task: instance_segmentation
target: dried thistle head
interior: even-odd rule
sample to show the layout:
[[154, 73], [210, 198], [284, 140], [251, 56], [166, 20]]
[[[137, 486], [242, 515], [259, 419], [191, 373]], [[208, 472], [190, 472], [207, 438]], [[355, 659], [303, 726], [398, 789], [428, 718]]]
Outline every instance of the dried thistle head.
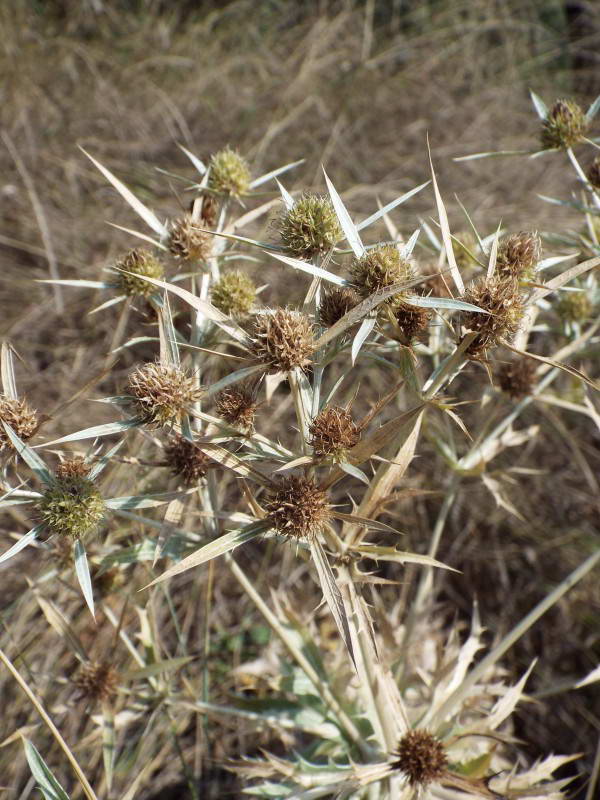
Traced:
[[521, 357], [512, 361], [502, 364], [497, 372], [496, 377], [501, 390], [515, 400], [520, 399], [531, 394], [535, 384], [535, 364], [528, 358]]
[[494, 276], [489, 279], [484, 278], [471, 285], [464, 295], [464, 300], [477, 306], [489, 313], [462, 312], [460, 318], [463, 325], [470, 331], [477, 331], [479, 334], [467, 349], [467, 354], [476, 359], [490, 348], [498, 345], [501, 339], [510, 340], [518, 330], [524, 309], [523, 301], [518, 291], [518, 284], [513, 280]]
[[[29, 406], [25, 400], [15, 399], [5, 395], [0, 395], [0, 421], [7, 423], [22, 440], [28, 440], [38, 427], [38, 419], [37, 412]], [[4, 426], [0, 424], [0, 451], [7, 447], [12, 448], [13, 446], [5, 431]]]
[[256, 287], [253, 281], [243, 272], [235, 270], [223, 274], [213, 286], [211, 292], [211, 300], [213, 305], [223, 313], [235, 317], [242, 317], [248, 314], [254, 305], [256, 298]]
[[164, 271], [162, 265], [149, 250], [142, 248], [137, 248], [132, 250], [115, 264], [115, 269], [124, 271], [119, 273], [120, 286], [127, 296], [134, 297], [149, 297], [157, 288], [147, 281], [143, 280], [143, 276], [161, 280], [164, 276]]
[[542, 149], [566, 149], [571, 147], [584, 139], [589, 126], [589, 121], [580, 106], [571, 99], [561, 99], [556, 101], [549, 111], [546, 119], [542, 121], [541, 140]]
[[310, 438], [309, 443], [313, 449], [316, 456], [321, 458], [330, 457], [337, 462], [345, 460], [347, 451], [356, 445], [360, 439], [360, 432], [349, 411], [341, 406], [328, 406], [321, 411], [310, 424], [309, 428]]
[[593, 309], [593, 303], [591, 298], [586, 291], [562, 291], [559, 295], [555, 308], [562, 321], [566, 323], [582, 323], [586, 321], [591, 317]]
[[285, 372], [289, 371], [296, 367], [304, 368], [308, 364], [310, 356], [314, 350], [314, 344], [313, 325], [307, 316], [299, 312], [287, 309], [279, 308], [274, 310], [258, 314], [254, 320], [251, 332], [253, 339], [252, 352], [255, 357], [267, 367], [270, 373]]
[[402, 303], [393, 309], [393, 315], [395, 324], [399, 330], [401, 343], [409, 347], [414, 340], [421, 336], [427, 328], [431, 317], [431, 310], [406, 303]]
[[216, 199], [211, 194], [206, 194], [202, 199], [202, 203], [200, 215], [203, 224], [202, 227], [207, 227], [211, 228], [215, 226], [217, 219], [218, 205]]
[[537, 232], [519, 232], [508, 237], [499, 244], [497, 255], [496, 272], [500, 277], [530, 280], [534, 279], [537, 266], [541, 256], [541, 241]]
[[37, 507], [45, 524], [50, 532], [74, 539], [80, 539], [99, 524], [105, 515], [106, 507], [104, 499], [94, 482], [87, 477], [88, 470], [82, 468], [83, 461], [79, 458], [75, 460], [61, 464], [56, 472], [54, 481], [45, 491], [38, 502]]
[[318, 254], [328, 252], [344, 236], [330, 198], [310, 193], [305, 193], [297, 199], [292, 208], [283, 212], [275, 223], [282, 243], [288, 253], [293, 256], [303, 259], [309, 259]]
[[253, 431], [254, 427], [254, 418], [257, 406], [255, 390], [250, 386], [243, 385], [226, 388], [217, 395], [215, 403], [215, 409], [218, 415], [228, 423], [246, 433]]
[[428, 731], [423, 729], [410, 730], [401, 738], [395, 755], [396, 759], [393, 766], [405, 774], [409, 783], [413, 786], [425, 787], [432, 782], [439, 780], [444, 776], [448, 764], [448, 760], [445, 749], [441, 741]]
[[[379, 246], [369, 251], [359, 259], [355, 259], [350, 266], [350, 272], [357, 291], [363, 299], [378, 291], [398, 283], [402, 283], [412, 280], [415, 276], [415, 271], [411, 262], [402, 257], [396, 245], [388, 244]], [[386, 304], [392, 306], [402, 302], [402, 293], [398, 293], [387, 299]]]
[[196, 483], [207, 474], [211, 461], [210, 457], [203, 452], [200, 446], [179, 435], [174, 435], [166, 445], [164, 451], [167, 463], [174, 475], [181, 477], [186, 484], [191, 485]]
[[299, 539], [310, 539], [317, 534], [330, 517], [330, 508], [327, 495], [312, 479], [296, 476], [291, 476], [282, 479], [270, 494], [264, 505], [268, 519], [274, 529], [280, 533]]
[[86, 698], [92, 702], [100, 701], [104, 702], [110, 699], [116, 694], [119, 681], [119, 675], [116, 669], [108, 661], [90, 661], [81, 665], [78, 673], [74, 680], [75, 685]]
[[159, 362], [150, 362], [137, 368], [129, 375], [127, 389], [133, 400], [134, 411], [143, 419], [145, 424], [156, 427], [167, 425], [177, 421], [200, 396], [201, 392], [197, 387], [192, 376], [179, 367]]
[[251, 178], [250, 168], [246, 160], [234, 149], [227, 147], [212, 155], [209, 165], [210, 169], [208, 181], [209, 188], [220, 194], [238, 197], [248, 192]]
[[596, 189], [600, 189], [600, 156], [596, 156], [589, 167], [587, 172], [587, 176], [588, 180], [592, 186]]
[[170, 230], [167, 245], [172, 255], [177, 259], [188, 261], [206, 261], [212, 253], [212, 235], [198, 229], [200, 225], [194, 221], [191, 215], [187, 214], [183, 217], [172, 221], [170, 225]]
[[56, 469], [56, 476], [61, 479], [87, 477], [91, 469], [91, 465], [86, 462], [82, 457], [75, 457], [61, 462]]
[[346, 287], [332, 287], [334, 288], [324, 290], [319, 307], [319, 319], [322, 324], [328, 327], [332, 326], [340, 319], [360, 302], [360, 298], [354, 290]]

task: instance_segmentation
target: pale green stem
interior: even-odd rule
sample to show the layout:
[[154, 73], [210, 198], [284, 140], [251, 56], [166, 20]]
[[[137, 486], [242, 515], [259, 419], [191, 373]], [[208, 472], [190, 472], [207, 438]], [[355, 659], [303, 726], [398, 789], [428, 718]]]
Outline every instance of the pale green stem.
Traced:
[[0, 658], [21, 688], [25, 693], [57, 741], [74, 770], [88, 800], [98, 800], [98, 799], [72, 752], [51, 719], [46, 712], [40, 702], [36, 697], [15, 667], [0, 648]]

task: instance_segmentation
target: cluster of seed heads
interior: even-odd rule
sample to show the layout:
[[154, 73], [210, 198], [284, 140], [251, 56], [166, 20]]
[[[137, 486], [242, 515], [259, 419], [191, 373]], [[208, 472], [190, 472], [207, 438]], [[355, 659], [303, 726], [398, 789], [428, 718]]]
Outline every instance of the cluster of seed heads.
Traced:
[[562, 99], [555, 102], [542, 124], [541, 137], [541, 144], [543, 149], [567, 149], [582, 141], [585, 137], [589, 126], [589, 122], [584, 112], [576, 102], [568, 99]]
[[[350, 266], [351, 277], [357, 291], [363, 299], [378, 291], [399, 283], [405, 283], [413, 279], [415, 275], [414, 268], [410, 261], [402, 257], [396, 245], [386, 244], [372, 249], [359, 259], [355, 259]], [[385, 301], [387, 305], [392, 306], [402, 302], [404, 295], [400, 292], [393, 295]]]
[[51, 484], [46, 490], [38, 502], [38, 510], [44, 523], [50, 532], [73, 539], [80, 539], [99, 524], [104, 517], [106, 509], [104, 499], [94, 482], [88, 478], [89, 466], [81, 459], [75, 459], [61, 463], [58, 468]]
[[166, 461], [173, 474], [181, 478], [188, 485], [195, 484], [206, 475], [212, 461], [202, 450], [199, 445], [179, 435], [174, 435], [166, 445], [164, 450]]
[[520, 399], [531, 394], [535, 384], [535, 365], [532, 360], [522, 357], [503, 364], [498, 370], [496, 376], [500, 389], [514, 400]]
[[85, 697], [91, 702], [104, 702], [110, 699], [116, 694], [119, 681], [119, 675], [116, 669], [108, 661], [90, 661], [81, 665], [74, 682], [76, 687], [81, 693]]
[[250, 433], [254, 428], [254, 418], [257, 406], [255, 390], [249, 386], [233, 387], [225, 389], [216, 396], [215, 407], [217, 415], [234, 427], [245, 433]]
[[256, 300], [256, 287], [253, 281], [243, 272], [235, 270], [223, 274], [211, 289], [211, 300], [213, 305], [224, 314], [238, 318], [246, 316], [251, 310]]
[[193, 219], [191, 215], [187, 214], [183, 217], [172, 221], [170, 225], [170, 230], [167, 245], [172, 255], [177, 259], [184, 261], [205, 261], [211, 256], [213, 243], [211, 234], [200, 230], [200, 224]]
[[424, 787], [433, 782], [439, 780], [444, 776], [448, 764], [448, 760], [444, 746], [436, 737], [426, 730], [417, 729], [408, 731], [401, 739], [395, 754], [396, 759], [393, 766], [405, 774], [409, 783], [413, 786]]
[[329, 327], [333, 326], [337, 322], [359, 303], [360, 299], [358, 295], [353, 289], [344, 287], [332, 287], [334, 288], [324, 290], [319, 307], [319, 320], [322, 325]]
[[310, 356], [314, 350], [314, 339], [312, 322], [307, 316], [299, 312], [280, 308], [259, 314], [255, 317], [251, 332], [253, 340], [252, 347], [252, 353], [257, 360], [266, 366], [267, 371], [273, 374], [292, 370], [296, 367], [303, 368], [307, 366]]
[[516, 281], [494, 275], [490, 278], [484, 278], [471, 285], [464, 295], [464, 300], [479, 307], [489, 313], [462, 312], [460, 316], [462, 324], [469, 330], [479, 332], [477, 336], [467, 349], [467, 354], [473, 358], [478, 358], [490, 348], [497, 346], [503, 339], [510, 341], [517, 331], [524, 311], [524, 301], [519, 293]]
[[339, 240], [343, 239], [343, 232], [340, 226], [337, 215], [329, 198], [305, 192], [301, 197], [297, 199], [292, 208], [283, 212], [275, 224], [282, 244], [289, 254], [301, 259], [309, 259], [319, 254], [323, 254], [331, 250]]
[[170, 425], [178, 420], [200, 396], [201, 392], [192, 376], [179, 367], [159, 362], [149, 362], [133, 371], [129, 376], [127, 389], [132, 398], [134, 412], [143, 419], [145, 424], [155, 427]]
[[513, 278], [517, 280], [533, 280], [541, 255], [541, 241], [539, 235], [535, 232], [519, 232], [508, 237], [500, 243], [497, 254], [496, 267], [496, 274], [504, 278]]
[[309, 427], [310, 438], [309, 443], [313, 449], [315, 456], [322, 458], [330, 457], [335, 461], [344, 461], [348, 451], [357, 444], [360, 439], [360, 432], [349, 411], [345, 408], [338, 406], [328, 406], [319, 413], [311, 423]]
[[7, 423], [22, 440], [26, 440], [31, 437], [38, 427], [38, 421], [37, 412], [30, 407], [26, 401], [10, 397], [6, 395], [0, 395], [0, 451], [7, 447], [13, 446], [1, 422]]
[[267, 499], [264, 504], [268, 519], [273, 528], [279, 533], [299, 539], [310, 539], [319, 532], [330, 517], [330, 508], [327, 495], [313, 480], [303, 477], [292, 476], [282, 479]]
[[228, 196], [240, 197], [248, 192], [251, 178], [250, 168], [246, 160], [236, 151], [227, 147], [213, 155], [210, 159], [208, 185], [214, 192]]
[[142, 248], [137, 248], [132, 250], [115, 264], [115, 268], [120, 271], [119, 276], [121, 288], [128, 297], [149, 297], [157, 288], [142, 278], [147, 277], [160, 280], [164, 277], [163, 266], [149, 250]]

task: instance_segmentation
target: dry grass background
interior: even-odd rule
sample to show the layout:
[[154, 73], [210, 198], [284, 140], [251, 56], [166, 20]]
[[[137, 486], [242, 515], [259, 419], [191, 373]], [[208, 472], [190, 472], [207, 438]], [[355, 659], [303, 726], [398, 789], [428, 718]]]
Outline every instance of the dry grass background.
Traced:
[[[307, 161], [287, 179], [288, 188], [322, 188], [321, 162], [358, 216], [427, 179], [426, 134], [454, 226], [464, 227], [451, 194], [456, 193], [486, 234], [502, 220], [506, 229], [562, 230], [573, 222], [567, 213], [536, 198], [537, 193], [565, 197], [565, 166], [560, 157], [530, 161], [499, 159], [456, 164], [451, 157], [483, 150], [527, 148], [538, 133], [527, 92], [529, 86], [548, 100], [572, 94], [584, 104], [600, 92], [600, 6], [582, 1], [579, 21], [569, 20], [559, 0], [329, 3], [241, 0], [229, 3], [32, 2], [7, 0], [0, 5], [0, 125], [5, 143], [0, 149], [0, 249], [2, 264], [0, 335], [12, 342], [24, 360], [18, 367], [19, 389], [46, 414], [97, 375], [111, 343], [118, 311], [86, 316], [95, 301], [88, 291], [66, 289], [60, 295], [32, 280], [49, 277], [50, 262], [62, 278], [94, 278], [129, 245], [128, 237], [105, 224], [106, 219], [136, 228], [133, 215], [76, 148], [81, 144], [165, 218], [177, 213], [188, 201], [177, 182], [168, 183], [155, 167], [194, 177], [177, 142], [203, 157], [229, 143], [247, 156], [255, 174], [300, 157]], [[477, 595], [484, 623], [494, 632], [504, 631], [598, 542], [598, 498], [567, 443], [570, 438], [584, 452], [593, 473], [600, 474], [600, 441], [576, 419], [564, 417], [562, 430], [551, 417], [530, 412], [545, 433], [519, 454], [519, 466], [543, 466], [546, 472], [512, 488], [511, 497], [525, 518], [523, 524], [491, 508], [491, 500], [476, 481], [454, 506], [441, 559], [461, 568], [464, 574], [446, 579], [440, 616], [459, 608], [467, 618]], [[51, 631], [25, 587], [41, 570], [34, 550], [2, 570], [0, 609], [3, 645], [26, 671], [72, 743], [91, 732], [67, 684], [76, 662]], [[589, 671], [600, 658], [600, 593], [590, 578], [514, 649], [509, 665], [517, 675], [537, 654], [542, 659], [529, 687], [532, 693]], [[204, 771], [203, 797], [237, 796], [238, 786], [218, 770], [222, 759], [255, 749], [257, 739], [236, 721], [212, 721], [203, 740], [191, 715], [185, 724], [162, 722], [163, 745], [153, 732], [139, 759], [156, 759], [156, 769], [137, 797], [185, 798], [173, 741]], [[525, 706], [516, 733], [528, 742], [528, 753], [582, 751], [577, 770], [587, 770], [600, 729], [600, 717], [592, 689], [545, 704]], [[262, 632], [246, 599], [217, 565], [212, 614], [213, 660], [207, 665], [220, 696], [236, 685], [230, 667], [256, 650]], [[105, 621], [95, 629], [69, 585], [46, 590], [75, 621], [81, 639], [97, 654], [112, 646], [113, 627]], [[201, 650], [205, 577], [179, 584], [171, 599], [184, 618], [191, 651]], [[12, 799], [32, 796], [32, 783], [18, 743], [0, 749], [0, 796]], [[434, 522], [440, 501], [434, 496], [401, 501], [395, 509], [417, 550]], [[10, 679], [1, 673], [0, 742], [36, 719]], [[110, 410], [83, 400], [47, 422], [43, 433], [51, 438], [111, 417]], [[87, 398], [116, 393], [133, 361], [126, 352], [108, 376], [97, 381]], [[411, 233], [418, 217], [433, 214], [432, 198], [422, 193], [397, 217], [404, 232]], [[410, 487], [442, 490], [445, 477], [426, 473], [434, 457], [424, 447]], [[155, 621], [168, 650], [175, 634], [166, 608], [157, 608]], [[483, 378], [472, 366], [459, 391], [476, 400]], [[2, 519], [2, 538], [23, 527], [16, 511]], [[143, 316], [129, 322], [128, 335], [145, 335]], [[112, 477], [123, 495], [130, 490], [124, 470]], [[49, 740], [43, 754], [52, 766], [61, 762]], [[268, 583], [270, 563], [258, 563], [258, 580]], [[101, 772], [99, 759], [83, 765], [90, 777]], [[118, 616], [123, 594], [105, 602]], [[276, 284], [278, 269], [270, 264], [268, 276]], [[198, 614], [183, 610], [191, 601]]]

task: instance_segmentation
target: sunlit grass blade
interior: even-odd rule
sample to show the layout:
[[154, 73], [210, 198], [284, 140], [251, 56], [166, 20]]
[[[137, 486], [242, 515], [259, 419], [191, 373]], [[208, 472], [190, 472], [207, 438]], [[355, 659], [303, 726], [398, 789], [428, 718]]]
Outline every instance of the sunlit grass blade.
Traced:
[[270, 180], [271, 179], [288, 171], [305, 162], [303, 158], [297, 161], [291, 162], [262, 175], [253, 180], [249, 185], [249, 189], [254, 189]]
[[43, 447], [47, 447], [62, 443], [74, 441], [78, 441], [106, 436], [143, 426], [144, 420], [139, 417], [135, 417], [128, 420], [112, 422], [90, 427], [65, 436], [47, 443], [44, 443]]
[[465, 301], [458, 300], [451, 298], [443, 298], [428, 296], [407, 295], [404, 299], [408, 304], [421, 307], [442, 309], [443, 310], [468, 311], [485, 314], [489, 314], [489, 312], [479, 307]]
[[446, 211], [438, 186], [428, 143], [429, 160], [439, 220], [446, 256], [452, 276], [459, 294], [464, 294], [464, 284], [457, 265], [452, 244], [452, 240]]
[[351, 359], [353, 366], [355, 362], [364, 343], [374, 328], [376, 323], [376, 316], [372, 316], [364, 319], [353, 340], [351, 351]]
[[53, 484], [54, 479], [50, 471], [44, 462], [36, 452], [22, 441], [12, 429], [8, 423], [1, 421], [14, 448], [36, 475], [47, 485]]
[[530, 96], [538, 117], [543, 121], [547, 119], [549, 111], [547, 106], [545, 102], [532, 90], [530, 90]]
[[70, 280], [66, 279], [38, 279], [35, 283], [50, 284], [54, 284], [77, 287], [83, 288], [106, 289], [114, 288], [117, 284], [115, 282], [87, 280], [81, 279], [74, 279]]
[[265, 253], [294, 268], [307, 273], [315, 277], [321, 278], [341, 287], [349, 285], [349, 281], [330, 272], [307, 261], [303, 261], [292, 257], [273, 252], [269, 253]]
[[243, 381], [252, 376], [264, 372], [264, 366], [259, 364], [254, 366], [242, 368], [231, 373], [213, 384], [203, 387], [203, 396], [211, 396], [236, 383]]
[[403, 195], [390, 202], [371, 215], [360, 223], [356, 225], [356, 230], [360, 231], [372, 224], [384, 216], [392, 210], [405, 202], [432, 182], [429, 180], [407, 192]]
[[595, 99], [590, 105], [585, 115], [588, 122], [592, 122], [592, 121], [600, 109], [600, 95], [595, 98]]
[[195, 490], [191, 489], [188, 491], [180, 492], [176, 491], [172, 492], [157, 493], [146, 495], [138, 495], [109, 498], [105, 500], [106, 507], [115, 510], [122, 510], [158, 507], [184, 495], [190, 493]]
[[32, 742], [23, 737], [23, 743], [25, 751], [25, 756], [33, 777], [36, 781], [37, 787], [42, 793], [45, 800], [69, 800], [69, 797], [60, 784], [53, 775]]
[[36, 526], [23, 536], [11, 547], [7, 551], [0, 555], [0, 563], [7, 561], [33, 542], [37, 536], [44, 528], [43, 523]]
[[293, 208], [294, 204], [294, 200], [292, 196], [276, 178], [276, 182], [282, 197], [283, 202], [287, 211], [289, 211]]
[[417, 564], [444, 569], [450, 571], [457, 572], [459, 571], [427, 555], [397, 550], [396, 548], [376, 545], [366, 543], [362, 543], [352, 547], [352, 550], [375, 561], [382, 560], [396, 562], [402, 564]]
[[114, 228], [125, 232], [150, 244], [155, 248], [163, 250], [164, 252], [168, 252], [168, 248], [166, 245], [150, 236], [138, 231], [110, 222], [106, 223]]
[[90, 572], [84, 545], [79, 538], [75, 543], [73, 551], [75, 571], [86, 603], [93, 617], [95, 617], [93, 594]]
[[1, 346], [0, 365], [0, 373], [2, 381], [2, 385], [3, 393], [9, 398], [13, 400], [18, 400], [11, 345], [6, 341], [3, 341]]
[[316, 568], [324, 598], [331, 613], [353, 663], [355, 663], [351, 635], [342, 596], [322, 546], [317, 538], [313, 537], [311, 541], [310, 548], [313, 562]]
[[460, 157], [455, 157], [451, 160], [455, 162], [461, 162], [485, 158], [511, 156], [530, 156], [538, 154], [541, 151], [535, 150], [503, 150], [501, 151], [487, 151]]
[[353, 222], [338, 193], [323, 168], [326, 183], [334, 208], [339, 220], [341, 227], [352, 250], [357, 258], [361, 258], [365, 253], [365, 248], [361, 240], [357, 229]]
[[178, 144], [179, 149], [187, 156], [198, 172], [202, 177], [206, 172], [207, 168], [203, 162], [196, 156], [190, 151], [182, 145]]

